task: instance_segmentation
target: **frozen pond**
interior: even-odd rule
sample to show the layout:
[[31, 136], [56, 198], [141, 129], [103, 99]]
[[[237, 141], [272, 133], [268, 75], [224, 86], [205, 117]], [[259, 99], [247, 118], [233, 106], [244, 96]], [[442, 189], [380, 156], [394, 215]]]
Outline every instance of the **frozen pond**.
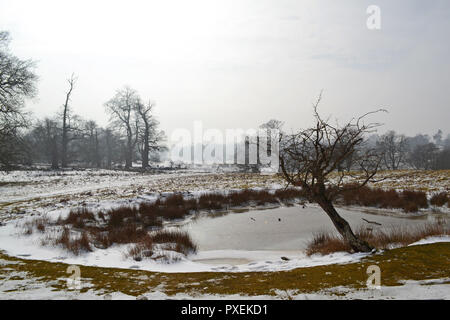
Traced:
[[[200, 251], [221, 250], [261, 251], [261, 250], [289, 252], [303, 250], [314, 232], [321, 231], [335, 231], [333, 224], [323, 210], [316, 206], [308, 205], [305, 209], [300, 206], [261, 210], [255, 210], [239, 213], [232, 213], [218, 217], [201, 217], [184, 226], [183, 229], [189, 232], [192, 237], [197, 243]], [[336, 209], [340, 214], [348, 221], [354, 230], [362, 225], [375, 229], [403, 225], [409, 226], [422, 224], [428, 221], [426, 216], [413, 219], [364, 213], [359, 211], [353, 211], [346, 209]], [[362, 218], [382, 224], [382, 226], [366, 223]]]
[[[158, 272], [241, 272], [277, 271], [290, 270], [297, 268], [338, 263], [350, 263], [358, 260], [368, 254], [354, 254], [339, 252], [323, 256], [318, 255], [306, 256], [304, 250], [313, 233], [322, 230], [334, 231], [334, 227], [326, 214], [317, 206], [309, 205], [305, 209], [300, 206], [232, 213], [214, 217], [200, 215], [190, 222], [186, 221], [181, 227], [190, 233], [199, 246], [198, 252], [173, 263], [160, 262], [150, 259], [135, 262], [124, 255], [129, 250], [129, 245], [118, 245], [96, 250], [77, 256], [71, 254], [59, 247], [41, 245], [42, 235], [36, 232], [27, 237], [18, 233], [14, 220], [0, 227], [0, 249], [9, 255], [23, 258], [92, 266], [147, 270]], [[337, 209], [351, 224], [353, 228], [363, 225], [379, 228], [378, 226], [364, 222], [362, 218], [382, 224], [382, 228], [401, 225], [415, 226], [431, 220], [431, 215], [412, 219], [369, 214], [348, 209]], [[168, 228], [181, 226], [177, 224]], [[448, 236], [444, 241], [450, 241]]]

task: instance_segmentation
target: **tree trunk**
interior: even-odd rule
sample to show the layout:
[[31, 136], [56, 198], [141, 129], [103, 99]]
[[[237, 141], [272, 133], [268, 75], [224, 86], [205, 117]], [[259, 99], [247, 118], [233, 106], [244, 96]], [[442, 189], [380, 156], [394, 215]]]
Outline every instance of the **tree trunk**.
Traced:
[[127, 139], [126, 154], [125, 158], [126, 162], [125, 167], [129, 170], [132, 166], [133, 151], [134, 151], [132, 139], [133, 139], [133, 136], [131, 128], [129, 124], [127, 126]]
[[334, 207], [331, 201], [325, 199], [316, 200], [321, 208], [325, 211], [332, 221], [334, 225], [343, 238], [350, 246], [355, 252], [371, 252], [373, 249], [367, 242], [360, 239], [354, 234], [348, 222], [340, 216]]
[[57, 146], [56, 137], [53, 137], [51, 141], [51, 165], [52, 169], [57, 169], [59, 168], [58, 163], [58, 155]]
[[69, 143], [68, 136], [68, 130], [69, 130], [67, 122], [69, 115], [69, 104], [70, 98], [74, 85], [75, 81], [74, 74], [72, 74], [72, 77], [68, 80], [69, 84], [69, 89], [67, 93], [66, 94], [66, 99], [64, 104], [63, 115], [62, 141], [61, 156], [61, 165], [63, 168], [67, 167], [68, 161], [67, 157], [68, 141]]
[[147, 141], [145, 142], [144, 149], [142, 157], [142, 168], [146, 168], [149, 167], [149, 152], [148, 139], [146, 138]]
[[111, 143], [112, 145], [111, 136], [111, 132], [108, 130], [107, 129], [105, 133], [106, 147], [106, 167], [109, 169], [111, 169], [112, 165], [112, 148]]
[[62, 137], [61, 160], [61, 165], [63, 168], [67, 167], [67, 147], [68, 143], [67, 138], [66, 117], [64, 114], [63, 129]]
[[130, 169], [132, 166], [132, 150], [129, 149], [131, 148], [127, 148], [126, 161], [125, 167], [128, 169]]
[[146, 168], [149, 167], [149, 126], [147, 122], [144, 118], [145, 123], [144, 140], [144, 144], [142, 158], [142, 168]]
[[99, 168], [101, 167], [101, 159], [99, 149], [99, 145], [98, 132], [99, 131], [95, 130], [95, 157], [96, 167]]

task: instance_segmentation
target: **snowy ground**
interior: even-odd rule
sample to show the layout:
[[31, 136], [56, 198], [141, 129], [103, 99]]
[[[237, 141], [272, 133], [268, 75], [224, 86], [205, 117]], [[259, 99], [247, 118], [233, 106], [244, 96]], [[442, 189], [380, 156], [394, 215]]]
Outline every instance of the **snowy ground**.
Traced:
[[[305, 233], [288, 229], [297, 226], [302, 227], [291, 212], [305, 210], [299, 207], [287, 208], [285, 213], [276, 212], [286, 230], [266, 226], [271, 210], [255, 211], [227, 215], [219, 218], [200, 220], [185, 226], [200, 243], [200, 251], [195, 255], [184, 258], [179, 262], [170, 264], [146, 260], [137, 262], [125, 257], [126, 245], [97, 250], [78, 256], [74, 256], [58, 248], [41, 245], [42, 238], [38, 233], [25, 237], [17, 226], [27, 219], [45, 214], [53, 219], [68, 213], [70, 209], [81, 205], [98, 210], [128, 203], [150, 200], [163, 193], [177, 191], [195, 196], [203, 192], [247, 188], [278, 188], [284, 185], [278, 176], [270, 175], [223, 173], [204, 173], [184, 171], [156, 174], [100, 170], [54, 172], [36, 171], [16, 171], [8, 174], [0, 173], [0, 250], [5, 251], [8, 255], [31, 259], [101, 267], [112, 267], [174, 273], [179, 272], [234, 272], [291, 270], [295, 268], [359, 261], [365, 254], [336, 253], [328, 256], [307, 257], [301, 250], [312, 232], [310, 228]], [[449, 286], [441, 279], [435, 283], [407, 282], [404, 286], [383, 288], [378, 291], [350, 291], [345, 293], [346, 288], [335, 288], [343, 296], [328, 292], [306, 295], [299, 293], [280, 293], [279, 298], [286, 294], [286, 298], [303, 299], [325, 299], [339, 297], [355, 299], [380, 299], [416, 297], [448, 299]], [[9, 279], [0, 285], [0, 298], [36, 298], [63, 299], [70, 298], [83, 299], [104, 298], [100, 293], [89, 291], [78, 296], [74, 292], [56, 293], [30, 279], [24, 280]], [[425, 180], [421, 173], [416, 176], [398, 175], [386, 179], [386, 186], [394, 187], [407, 184], [419, 188], [422, 179], [429, 192], [448, 190], [448, 173], [444, 173]], [[414, 224], [426, 221], [427, 213], [422, 212], [414, 216], [420, 220], [413, 220], [395, 217], [401, 212], [376, 212], [377, 216], [364, 213], [364, 207], [339, 210], [359, 221], [362, 215], [367, 215], [369, 220], [375, 220], [385, 224], [399, 220]], [[285, 239], [272, 239], [266, 235], [271, 230], [288, 237]], [[26, 292], [4, 293], [10, 287], [26, 287]], [[148, 298], [165, 299], [164, 292], [149, 293]], [[250, 247], [239, 245], [243, 240], [248, 245], [256, 235], [256, 246]], [[131, 297], [121, 294], [114, 294], [111, 299], [128, 299]], [[274, 246], [263, 246], [265, 237], [271, 240]], [[450, 241], [449, 237], [427, 240], [429, 241]], [[314, 206], [308, 206], [307, 212], [318, 211]], [[448, 207], [440, 211], [444, 216], [448, 216]], [[255, 224], [249, 224], [249, 216], [256, 218]], [[222, 239], [225, 246], [218, 246], [217, 237]], [[222, 232], [231, 231], [228, 241]], [[222, 298], [218, 296], [201, 296], [196, 298]], [[193, 298], [188, 296], [178, 295], [174, 298]], [[269, 299], [273, 296], [261, 296], [256, 298]], [[238, 238], [245, 233], [249, 238]], [[258, 234], [263, 236], [261, 241], [257, 240]], [[286, 256], [290, 259], [286, 261], [280, 258]], [[310, 221], [303, 226], [311, 226]], [[221, 219], [228, 221], [223, 225]], [[320, 220], [316, 227], [322, 226]], [[296, 234], [289, 238], [289, 233]], [[321, 214], [314, 216], [325, 217]], [[242, 298], [232, 296], [228, 298]]]
[[[381, 289], [371, 289], [357, 290], [338, 287], [328, 291], [310, 294], [306, 294], [294, 292], [280, 292], [275, 296], [262, 295], [258, 296], [226, 295], [194, 295], [180, 294], [169, 296], [162, 292], [155, 291], [138, 297], [131, 296], [121, 293], [103, 294], [92, 291], [81, 293], [74, 291], [55, 291], [49, 288], [45, 285], [36, 285], [33, 287], [28, 287], [26, 291], [5, 293], [6, 286], [0, 285], [0, 300], [9, 299], [34, 300], [69, 300], [73, 299], [80, 300], [133, 300], [137, 299], [156, 300], [174, 299], [217, 300], [227, 299], [228, 300], [278, 300], [282, 299], [299, 300], [406, 300], [450, 300], [450, 286], [448, 283], [450, 279], [436, 279], [425, 281], [405, 281], [405, 284], [401, 286], [382, 286]], [[18, 284], [12, 281], [7, 284], [15, 288]], [[33, 283], [33, 278], [26, 282]], [[20, 284], [25, 285], [22, 281]]]
[[[345, 263], [355, 261], [366, 255], [362, 254], [337, 253], [324, 257], [320, 256], [308, 257], [300, 250], [241, 250], [237, 247], [223, 250], [200, 250], [197, 254], [188, 256], [180, 261], [170, 263], [158, 262], [150, 259], [137, 261], [125, 256], [129, 245], [116, 245], [106, 249], [99, 249], [76, 256], [58, 247], [42, 245], [43, 236], [37, 232], [31, 235], [23, 235], [15, 223], [11, 222], [0, 228], [0, 249], [9, 255], [29, 259], [89, 266], [109, 267], [145, 270], [157, 272], [203, 272], [207, 271], [218, 272], [278, 271], [310, 266], [337, 263]], [[286, 261], [281, 260], [281, 256], [288, 256], [290, 260]]]
[[[210, 173], [185, 171], [172, 171], [162, 174], [156, 174], [103, 170], [63, 171], [16, 171], [0, 174], [0, 249], [13, 256], [19, 256], [37, 260], [56, 261], [106, 267], [133, 268], [144, 270], [168, 272], [215, 271], [250, 271], [285, 270], [305, 266], [353, 261], [356, 257], [341, 252], [328, 261], [307, 257], [302, 251], [314, 231], [334, 230], [332, 224], [317, 206], [309, 205], [305, 208], [297, 207], [250, 211], [213, 218], [200, 218], [183, 226], [199, 245], [198, 255], [182, 258], [179, 263], [169, 264], [145, 260], [138, 262], [125, 257], [128, 245], [118, 245], [105, 249], [97, 249], [93, 252], [75, 256], [58, 248], [41, 245], [45, 237], [37, 233], [30, 236], [23, 235], [20, 226], [27, 219], [44, 215], [53, 220], [68, 213], [71, 208], [82, 206], [95, 210], [100, 210], [131, 203], [152, 200], [163, 193], [177, 191], [192, 196], [197, 196], [204, 192], [246, 188], [280, 188], [283, 184], [279, 177], [272, 175], [232, 173]], [[385, 227], [396, 225], [416, 225], [428, 221], [431, 215], [422, 212], [408, 216], [416, 219], [405, 219], [405, 214], [396, 209], [391, 211], [353, 207], [338, 209], [355, 228], [363, 224], [363, 218], [380, 223]], [[441, 173], [436, 181], [445, 181], [446, 175]], [[289, 261], [280, 260], [282, 256], [288, 257]], [[386, 178], [387, 183], [391, 183], [393, 178]], [[410, 181], [416, 182], [416, 178], [409, 177]]]
[[[19, 219], [9, 221], [0, 227], [0, 249], [9, 255], [30, 259], [81, 265], [145, 270], [159, 272], [237, 272], [290, 270], [295, 268], [356, 261], [365, 255], [338, 253], [325, 257], [307, 257], [303, 251], [307, 242], [315, 231], [334, 231], [332, 223], [326, 215], [316, 205], [308, 205], [304, 208], [300, 206], [286, 207], [227, 214], [212, 218], [207, 215], [177, 225], [190, 234], [199, 247], [198, 253], [186, 257], [178, 255], [181, 260], [173, 263], [169, 263], [145, 259], [141, 261], [135, 261], [126, 255], [131, 245], [115, 245], [106, 249], [97, 249], [77, 256], [58, 247], [43, 244], [50, 234], [35, 232], [30, 235], [23, 234], [22, 223], [30, 218], [26, 215]], [[364, 224], [373, 228], [387, 228], [395, 226], [416, 226], [428, 222], [427, 216], [411, 219], [369, 214], [359, 211], [339, 209], [340, 213], [355, 228]], [[46, 214], [52, 221], [68, 212], [64, 209], [57, 209]], [[112, 200], [96, 203], [96, 209], [104, 208], [116, 205]], [[382, 226], [367, 225], [362, 218], [377, 222]], [[281, 260], [285, 256], [290, 260]]]

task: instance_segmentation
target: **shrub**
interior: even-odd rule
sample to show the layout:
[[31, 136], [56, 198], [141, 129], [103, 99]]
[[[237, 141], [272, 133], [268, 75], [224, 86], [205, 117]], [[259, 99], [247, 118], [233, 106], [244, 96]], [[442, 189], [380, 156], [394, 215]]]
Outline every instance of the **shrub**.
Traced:
[[413, 191], [405, 190], [401, 193], [402, 197], [406, 202], [410, 202], [415, 204], [420, 208], [427, 208], [428, 206], [428, 202], [427, 197], [425, 192], [421, 191]]
[[443, 206], [450, 200], [448, 196], [447, 192], [443, 192], [435, 194], [431, 197], [430, 202], [431, 204], [437, 206]]

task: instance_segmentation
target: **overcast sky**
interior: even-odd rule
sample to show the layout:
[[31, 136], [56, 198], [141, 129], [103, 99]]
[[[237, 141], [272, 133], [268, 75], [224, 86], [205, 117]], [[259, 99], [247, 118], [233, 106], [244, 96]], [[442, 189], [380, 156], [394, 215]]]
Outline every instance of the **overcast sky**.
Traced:
[[[77, 1], [47, 1], [0, 0], [0, 30], [10, 31], [12, 37], [11, 50], [21, 58], [31, 58], [37, 61], [37, 73], [40, 78], [38, 99], [29, 102], [28, 107], [37, 116], [50, 115], [61, 108], [67, 84], [66, 80], [73, 72], [79, 77], [72, 99], [73, 110], [84, 117], [95, 119], [101, 125], [108, 124], [103, 104], [121, 87], [128, 85], [138, 90], [142, 98], [156, 101], [156, 113], [163, 129], [169, 133], [176, 128], [192, 128], [194, 120], [202, 120], [205, 128], [252, 128], [272, 118], [285, 121], [287, 129], [304, 127], [311, 123], [311, 104], [323, 88], [322, 112], [342, 120], [382, 107], [389, 109], [389, 114], [382, 114], [372, 119], [385, 123], [384, 131], [392, 129], [405, 134], [425, 133], [432, 134], [440, 128], [447, 134], [450, 115], [450, 0], [425, 1], [415, 0], [394, 1], [332, 0], [323, 1], [275, 0], [239, 0]], [[381, 10], [381, 30], [369, 30], [366, 25], [368, 5], [378, 5]]]

